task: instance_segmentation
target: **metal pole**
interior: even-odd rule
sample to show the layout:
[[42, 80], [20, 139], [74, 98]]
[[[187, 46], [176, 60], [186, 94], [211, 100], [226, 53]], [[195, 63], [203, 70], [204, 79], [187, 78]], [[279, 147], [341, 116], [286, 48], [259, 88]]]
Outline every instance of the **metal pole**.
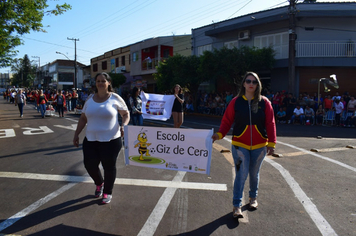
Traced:
[[75, 53], [74, 68], [74, 86], [76, 90], [77, 88], [77, 67], [76, 63], [77, 65], [76, 61], [77, 59], [76, 46], [76, 41], [79, 41], [79, 39], [73, 38], [69, 38], [67, 37], [68, 40], [71, 40], [75, 42]]
[[321, 79], [319, 79], [318, 82], [318, 110], [319, 108], [320, 94], [320, 85]]
[[288, 79], [289, 83], [288, 84], [288, 90], [294, 94], [296, 93], [295, 78], [295, 40], [296, 36], [295, 31], [296, 26], [295, 11], [296, 13], [295, 5], [297, 1], [298, 0], [289, 0], [290, 3], [289, 8], [289, 63], [288, 70], [289, 74]]

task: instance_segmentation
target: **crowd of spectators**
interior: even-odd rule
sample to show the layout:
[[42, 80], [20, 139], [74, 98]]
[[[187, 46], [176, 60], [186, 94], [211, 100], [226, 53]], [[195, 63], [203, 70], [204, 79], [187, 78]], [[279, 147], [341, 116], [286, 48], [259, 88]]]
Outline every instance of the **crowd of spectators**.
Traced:
[[297, 122], [306, 125], [324, 125], [328, 124], [338, 126], [351, 127], [355, 127], [356, 115], [355, 111], [356, 105], [356, 101], [354, 95], [350, 95], [347, 91], [341, 96], [337, 91], [333, 96], [329, 94], [325, 96], [319, 95], [319, 102], [316, 92], [312, 95], [306, 93], [300, 94], [298, 98], [289, 93], [283, 91], [274, 93], [268, 92], [266, 95], [270, 100], [274, 109], [276, 120], [279, 123], [293, 124]]
[[[77, 109], [82, 109], [86, 99], [87, 99], [89, 92], [82, 90], [60, 90], [65, 97], [65, 102], [66, 106], [65, 106], [64, 110], [68, 112]], [[26, 97], [28, 102], [33, 102], [35, 106], [35, 109], [39, 109], [38, 108], [37, 100], [41, 89], [36, 89], [24, 88], [23, 93]], [[56, 110], [56, 103], [55, 99], [59, 92], [59, 90], [53, 89], [43, 89], [43, 93], [48, 101], [47, 106], [47, 110], [51, 105]], [[14, 99], [19, 89], [14, 88], [8, 89], [3, 93], [3, 97], [10, 103], [14, 103]]]
[[[356, 123], [356, 103], [355, 96], [351, 95], [347, 92], [341, 95], [337, 92], [331, 95], [329, 94], [325, 96], [320, 95], [319, 102], [318, 99], [317, 92], [312, 95], [306, 93], [302, 93], [297, 97], [292, 94], [285, 91], [278, 91], [274, 93], [272, 91], [266, 90], [264, 94], [271, 102], [274, 110], [276, 122], [283, 124], [293, 124], [297, 123], [305, 125], [319, 125], [328, 124], [338, 126], [351, 127], [355, 127]], [[236, 95], [228, 91], [224, 93], [220, 93], [212, 92], [210, 93], [199, 91], [196, 98], [196, 104], [194, 104], [194, 99], [190, 93], [185, 93], [185, 101], [186, 113], [195, 112], [205, 114], [222, 116], [227, 106], [232, 99]], [[326, 118], [329, 114], [327, 121], [331, 123], [326, 123]]]
[[[283, 124], [293, 124], [297, 122], [304, 125], [322, 125], [329, 121], [331, 125], [350, 127], [356, 127], [356, 100], [354, 95], [351, 95], [347, 92], [341, 95], [337, 92], [331, 95], [321, 96], [319, 102], [316, 92], [312, 95], [306, 93], [302, 93], [297, 97], [290, 93], [283, 91], [278, 91], [274, 93], [265, 89], [264, 94], [271, 102], [274, 110], [276, 122]], [[189, 92], [184, 93], [184, 100], [185, 114], [196, 113], [221, 116], [223, 115], [229, 103], [236, 95], [229, 91], [223, 93], [198, 91], [195, 97]], [[66, 104], [65, 111], [71, 111], [82, 108], [90, 92], [82, 90], [61, 90], [65, 96]], [[37, 101], [40, 91], [39, 89], [31, 89], [25, 88], [23, 92], [29, 102], [33, 101], [37, 109]], [[50, 104], [56, 106], [54, 99], [58, 93], [58, 90], [52, 89], [45, 89], [43, 92]], [[14, 104], [14, 99], [18, 90], [14, 89], [7, 89], [4, 93], [4, 99]]]

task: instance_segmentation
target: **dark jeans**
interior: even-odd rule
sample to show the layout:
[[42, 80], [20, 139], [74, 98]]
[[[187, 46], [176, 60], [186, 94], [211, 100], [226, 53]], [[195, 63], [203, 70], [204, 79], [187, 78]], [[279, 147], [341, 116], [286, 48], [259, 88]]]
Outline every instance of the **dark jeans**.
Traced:
[[339, 126], [340, 125], [341, 115], [342, 114], [336, 114], [335, 117], [336, 125]]
[[23, 115], [23, 111], [24, 103], [19, 103], [17, 104], [20, 114], [21, 117]]
[[64, 108], [63, 104], [61, 105], [57, 104], [57, 109], [60, 117], [62, 113], [62, 117], [64, 114]]
[[76, 108], [77, 104], [77, 98], [72, 98], [72, 110], [74, 110]]
[[[108, 194], [112, 194], [114, 184], [116, 177], [116, 161], [119, 153], [122, 147], [122, 141], [121, 137], [108, 142], [88, 141], [86, 137], [83, 142], [84, 165], [88, 173], [94, 181], [95, 185], [100, 185], [104, 182], [104, 188], [103, 193]], [[102, 164], [104, 171], [104, 179], [99, 168], [100, 163]]]

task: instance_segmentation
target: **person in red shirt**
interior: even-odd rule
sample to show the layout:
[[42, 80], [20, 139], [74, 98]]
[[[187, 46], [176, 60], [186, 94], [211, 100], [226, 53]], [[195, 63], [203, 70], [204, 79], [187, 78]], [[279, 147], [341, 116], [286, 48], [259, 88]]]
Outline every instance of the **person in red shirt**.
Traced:
[[59, 117], [64, 117], [64, 107], [66, 106], [66, 102], [65, 95], [63, 94], [61, 89], [59, 89], [58, 92], [57, 96], [56, 94], [53, 100], [56, 104], [59, 115]]
[[45, 116], [46, 109], [46, 105], [48, 101], [44, 93], [43, 94], [43, 90], [41, 89], [38, 96], [37, 101], [37, 106], [38, 106], [41, 113], [42, 118], [46, 117]]
[[243, 218], [242, 211], [242, 200], [245, 181], [250, 174], [250, 188], [249, 195], [250, 199], [249, 203], [251, 209], [256, 209], [258, 205], [257, 200], [257, 196], [259, 180], [259, 171], [265, 156], [273, 154], [276, 142], [276, 129], [273, 109], [270, 101], [266, 97], [261, 96], [262, 86], [259, 78], [257, 74], [253, 72], [248, 72], [243, 78], [240, 92], [229, 104], [222, 119], [219, 131], [212, 136], [213, 141], [221, 139], [230, 131], [231, 126], [233, 126], [232, 143], [231, 151], [235, 164], [235, 171], [236, 175], [234, 183], [233, 196], [233, 218]]
[[333, 105], [333, 100], [332, 100], [330, 95], [328, 95], [324, 100], [324, 107], [326, 111], [331, 110]]

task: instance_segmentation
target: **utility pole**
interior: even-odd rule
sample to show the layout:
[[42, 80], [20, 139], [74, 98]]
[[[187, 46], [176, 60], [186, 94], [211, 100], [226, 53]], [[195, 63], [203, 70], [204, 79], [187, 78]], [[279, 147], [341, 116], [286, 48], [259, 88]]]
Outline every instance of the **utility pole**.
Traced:
[[296, 28], [296, 16], [295, 18], [296, 10], [296, 2], [299, 0], [289, 0], [290, 5], [289, 6], [289, 35], [289, 56], [288, 77], [288, 91], [296, 95], [297, 89], [296, 90], [295, 79], [295, 66], [296, 36], [295, 30]]
[[80, 41], [78, 40], [80, 39], [70, 38], [67, 37], [68, 40], [70, 40], [74, 41], [75, 45], [75, 53], [74, 68], [75, 69], [74, 76], [74, 85], [76, 91], [77, 89], [77, 61], [76, 63], [77, 59], [76, 46], [76, 41]]
[[38, 72], [39, 78], [37, 78], [37, 82], [40, 83], [42, 78], [42, 73], [40, 63], [40, 57], [38, 56], [32, 56], [32, 58], [38, 58], [39, 63]]

